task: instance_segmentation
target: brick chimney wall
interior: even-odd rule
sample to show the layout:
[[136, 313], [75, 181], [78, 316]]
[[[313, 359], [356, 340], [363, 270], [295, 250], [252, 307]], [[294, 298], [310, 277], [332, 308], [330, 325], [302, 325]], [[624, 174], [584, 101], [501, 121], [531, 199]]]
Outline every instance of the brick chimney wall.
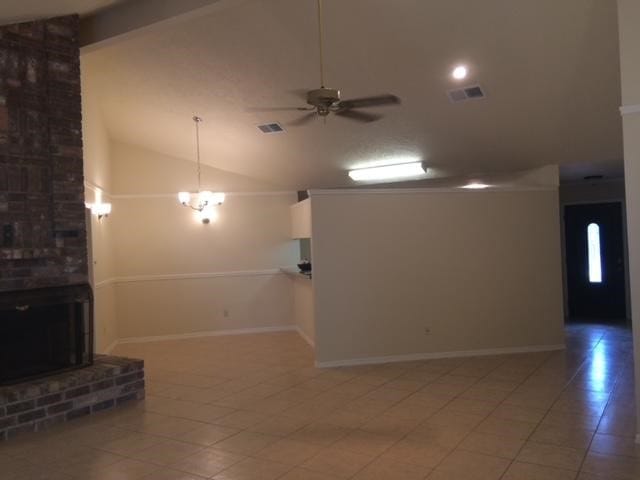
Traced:
[[88, 283], [85, 215], [82, 142], [80, 68], [77, 15], [0, 27], [0, 292], [33, 288]]

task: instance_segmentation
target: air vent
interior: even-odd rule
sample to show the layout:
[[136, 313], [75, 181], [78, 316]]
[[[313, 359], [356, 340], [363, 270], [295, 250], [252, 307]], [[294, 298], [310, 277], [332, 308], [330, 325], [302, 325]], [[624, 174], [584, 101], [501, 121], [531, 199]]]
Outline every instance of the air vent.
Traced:
[[450, 90], [447, 93], [449, 100], [453, 103], [457, 103], [465, 101], [485, 98], [485, 93], [480, 85], [474, 85], [466, 87], [460, 89]]
[[266, 134], [282, 133], [285, 131], [283, 127], [278, 123], [268, 123], [270, 124], [257, 125], [258, 129], [262, 132]]

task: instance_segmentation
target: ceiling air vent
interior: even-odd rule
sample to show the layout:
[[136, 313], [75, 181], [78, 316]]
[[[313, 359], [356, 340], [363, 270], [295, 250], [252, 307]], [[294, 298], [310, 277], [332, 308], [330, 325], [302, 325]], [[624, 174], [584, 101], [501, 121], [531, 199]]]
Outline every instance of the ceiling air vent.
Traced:
[[285, 131], [283, 127], [278, 123], [268, 123], [270, 124], [257, 125], [258, 129], [262, 132], [266, 134], [282, 133]]
[[474, 85], [466, 87], [459, 89], [449, 90], [447, 94], [449, 98], [452, 103], [457, 103], [469, 100], [480, 99], [485, 98], [485, 93], [480, 85]]

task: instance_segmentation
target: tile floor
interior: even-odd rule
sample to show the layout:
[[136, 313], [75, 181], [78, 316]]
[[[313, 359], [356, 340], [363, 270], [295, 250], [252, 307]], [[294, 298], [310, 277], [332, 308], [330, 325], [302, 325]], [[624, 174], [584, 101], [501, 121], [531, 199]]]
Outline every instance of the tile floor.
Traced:
[[147, 399], [137, 405], [66, 424], [48, 432], [21, 437], [0, 445], [0, 476], [1, 480], [44, 479], [124, 480], [131, 479], [192, 480], [211, 478], [218, 480], [389, 480], [494, 480], [605, 480], [640, 479], [640, 446], [634, 444], [635, 426], [631, 336], [623, 329], [578, 325], [567, 327], [567, 350], [562, 352], [456, 359], [321, 370], [313, 367], [311, 349], [294, 333], [210, 338], [119, 346], [116, 354], [145, 358], [148, 378]]

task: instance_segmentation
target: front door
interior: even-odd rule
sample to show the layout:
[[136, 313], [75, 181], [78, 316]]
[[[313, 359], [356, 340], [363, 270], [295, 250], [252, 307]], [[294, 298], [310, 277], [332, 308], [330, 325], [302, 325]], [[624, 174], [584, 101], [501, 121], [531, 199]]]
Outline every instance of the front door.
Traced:
[[565, 219], [566, 261], [569, 308], [569, 316], [573, 319], [585, 319], [622, 320], [626, 318], [626, 300], [625, 269], [623, 235], [623, 220], [621, 203], [604, 203], [598, 204], [573, 205], [565, 207]]

